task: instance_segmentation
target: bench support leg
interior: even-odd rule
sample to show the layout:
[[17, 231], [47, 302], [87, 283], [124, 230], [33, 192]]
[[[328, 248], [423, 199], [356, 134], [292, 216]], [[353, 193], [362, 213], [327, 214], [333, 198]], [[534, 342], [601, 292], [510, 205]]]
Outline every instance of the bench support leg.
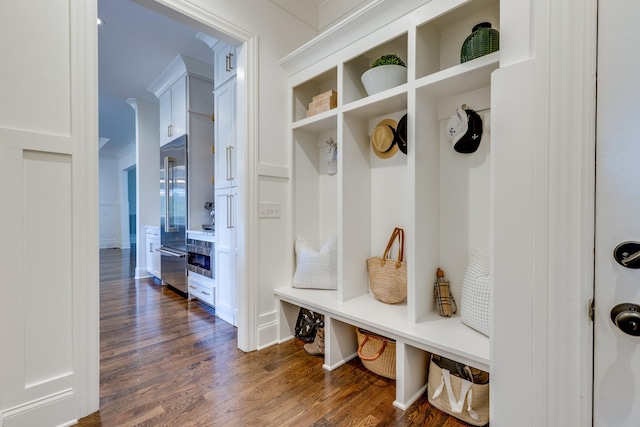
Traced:
[[323, 366], [325, 369], [330, 371], [342, 365], [357, 356], [357, 338], [354, 326], [350, 325], [325, 315], [325, 362]]
[[399, 341], [396, 341], [396, 368], [397, 372], [396, 389], [396, 399], [393, 404], [400, 409], [405, 410], [421, 396], [426, 391], [427, 385], [428, 364], [430, 355], [429, 353]]

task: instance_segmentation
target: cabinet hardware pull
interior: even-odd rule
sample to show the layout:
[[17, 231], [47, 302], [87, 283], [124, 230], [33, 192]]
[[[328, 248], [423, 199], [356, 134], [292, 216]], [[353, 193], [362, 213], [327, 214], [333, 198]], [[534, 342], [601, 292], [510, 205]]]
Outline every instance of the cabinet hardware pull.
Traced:
[[167, 136], [170, 137], [172, 136], [172, 125], [170, 125], [172, 124], [168, 125], [167, 130]]
[[211, 294], [207, 292], [205, 292], [207, 291], [202, 291], [202, 294], [209, 296]]
[[228, 196], [230, 201], [229, 206], [229, 213], [228, 217], [229, 227], [227, 228], [234, 228], [233, 216], [234, 208], [233, 210], [234, 199], [234, 195], [232, 194]]
[[227, 146], [227, 180], [232, 181], [230, 180], [234, 180], [233, 165], [233, 151], [234, 147], [232, 146]]
[[165, 221], [164, 228], [167, 233], [178, 231], [178, 226], [173, 223], [174, 219], [170, 215], [170, 198], [173, 197], [174, 186], [177, 185], [174, 170], [177, 159], [173, 157], [166, 156], [164, 158], [165, 188], [164, 207]]
[[227, 71], [230, 71], [234, 69], [234, 67], [232, 65], [232, 57], [234, 56], [233, 53], [229, 53], [227, 57], [228, 59], [228, 67]]
[[182, 254], [167, 250], [163, 249], [163, 247], [160, 248], [156, 249], [156, 250], [162, 254], [163, 254], [179, 258], [184, 258], [186, 254]]

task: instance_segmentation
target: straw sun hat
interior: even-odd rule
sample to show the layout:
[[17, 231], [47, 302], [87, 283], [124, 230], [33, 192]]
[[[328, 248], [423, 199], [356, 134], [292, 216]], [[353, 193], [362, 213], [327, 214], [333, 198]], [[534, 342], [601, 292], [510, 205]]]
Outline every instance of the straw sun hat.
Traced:
[[373, 131], [371, 138], [371, 143], [374, 153], [380, 158], [387, 159], [395, 155], [399, 149], [398, 145], [394, 141], [394, 135], [397, 125], [397, 121], [390, 119], [384, 119], [377, 124]]
[[407, 115], [405, 114], [400, 120], [400, 122], [390, 119], [383, 120], [377, 124], [371, 137], [371, 143], [374, 153], [380, 158], [387, 159], [395, 155], [399, 150], [407, 155]]

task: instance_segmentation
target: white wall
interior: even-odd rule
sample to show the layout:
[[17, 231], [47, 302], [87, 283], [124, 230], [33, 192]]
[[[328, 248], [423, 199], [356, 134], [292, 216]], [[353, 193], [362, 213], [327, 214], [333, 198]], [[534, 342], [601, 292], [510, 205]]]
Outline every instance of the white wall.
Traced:
[[593, 295], [593, 201], [594, 165], [596, 1], [511, 0], [501, 2], [501, 68], [494, 73], [492, 81], [492, 123], [493, 235], [492, 296], [493, 304], [491, 354], [491, 425], [495, 427], [510, 426], [591, 426], [592, 326], [587, 314], [589, 298]]
[[135, 156], [137, 171], [136, 177], [137, 181], [136, 189], [137, 195], [137, 246], [135, 278], [147, 277], [146, 264], [146, 258], [144, 250], [146, 248], [144, 226], [159, 226], [159, 211], [160, 207], [159, 184], [159, 142], [160, 138], [159, 131], [159, 105], [132, 100], [128, 101], [136, 113], [136, 138], [137, 142]]

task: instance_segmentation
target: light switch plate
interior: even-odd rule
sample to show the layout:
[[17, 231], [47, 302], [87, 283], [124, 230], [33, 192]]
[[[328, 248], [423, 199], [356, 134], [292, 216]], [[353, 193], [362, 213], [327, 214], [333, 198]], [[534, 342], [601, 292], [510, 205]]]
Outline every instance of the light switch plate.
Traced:
[[261, 202], [259, 205], [259, 218], [280, 218], [280, 203], [272, 203]]

